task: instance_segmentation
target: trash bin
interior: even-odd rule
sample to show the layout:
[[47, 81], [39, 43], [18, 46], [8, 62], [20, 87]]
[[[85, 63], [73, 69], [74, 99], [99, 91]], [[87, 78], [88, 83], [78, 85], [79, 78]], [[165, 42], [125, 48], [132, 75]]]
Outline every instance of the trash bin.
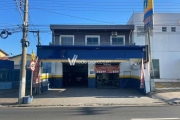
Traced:
[[28, 104], [32, 102], [33, 98], [33, 96], [25, 96], [23, 99], [23, 103], [26, 104]]

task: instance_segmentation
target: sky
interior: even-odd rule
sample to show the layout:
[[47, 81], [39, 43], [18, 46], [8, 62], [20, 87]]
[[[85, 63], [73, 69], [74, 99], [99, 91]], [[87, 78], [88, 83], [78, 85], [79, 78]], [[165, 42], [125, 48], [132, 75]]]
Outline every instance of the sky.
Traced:
[[[52, 41], [52, 37], [50, 29], [50, 24], [93, 24], [101, 24], [99, 25], [109, 24], [113, 25], [120, 24], [126, 24], [134, 12], [135, 13], [143, 13], [143, 0], [37, 0], [29, 0], [29, 17], [28, 21], [29, 27], [28, 26], [29, 31], [32, 30], [36, 31], [40, 30], [41, 45], [48, 45]], [[23, 16], [23, 10], [18, 9], [20, 5], [20, 0], [7, 0], [0, 3], [0, 32], [5, 29], [13, 33], [5, 39], [0, 38], [0, 48], [11, 56], [17, 55], [22, 53], [22, 46], [20, 42], [22, 38], [22, 31], [21, 27], [22, 25], [22, 21], [21, 16]], [[154, 0], [154, 13], [180, 13], [180, 0]], [[29, 54], [31, 54], [32, 50], [36, 52], [37, 38], [37, 34], [35, 33], [28, 32], [28, 39], [31, 45], [27, 49]]]

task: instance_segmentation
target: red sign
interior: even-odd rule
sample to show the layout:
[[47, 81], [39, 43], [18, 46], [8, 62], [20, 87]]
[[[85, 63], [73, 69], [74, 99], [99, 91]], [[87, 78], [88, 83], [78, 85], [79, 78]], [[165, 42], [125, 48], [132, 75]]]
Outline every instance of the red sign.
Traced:
[[142, 59], [141, 72], [141, 76], [140, 85], [140, 89], [143, 89], [144, 87], [144, 81], [145, 83], [144, 79], [145, 71], [144, 70], [144, 66], [143, 59]]
[[34, 73], [33, 76], [33, 87], [38, 87], [39, 85], [39, 62], [38, 58], [36, 58], [35, 67], [35, 69], [33, 73]]
[[33, 61], [31, 61], [30, 66], [31, 71], [34, 71], [35, 69], [35, 62]]
[[119, 73], [120, 71], [119, 65], [96, 65], [95, 68], [94, 72], [95, 70], [95, 73]]

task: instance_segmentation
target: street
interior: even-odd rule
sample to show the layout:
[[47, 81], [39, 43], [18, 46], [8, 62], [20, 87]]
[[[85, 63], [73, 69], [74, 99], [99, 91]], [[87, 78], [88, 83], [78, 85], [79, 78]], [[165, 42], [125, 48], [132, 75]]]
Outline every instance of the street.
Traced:
[[[32, 108], [0, 108], [0, 119], [3, 120], [163, 120], [170, 120], [180, 120], [180, 106], [162, 106], [150, 107], [145, 106], [139, 107], [134, 107], [112, 106], [110, 107], [58, 107]], [[156, 118], [161, 118], [159, 119]]]

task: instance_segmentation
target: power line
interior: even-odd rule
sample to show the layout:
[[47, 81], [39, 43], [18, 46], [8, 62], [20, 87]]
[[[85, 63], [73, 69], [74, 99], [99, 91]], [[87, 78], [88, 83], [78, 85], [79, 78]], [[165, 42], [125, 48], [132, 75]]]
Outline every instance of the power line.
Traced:
[[86, 18], [80, 17], [75, 16], [66, 14], [55, 12], [43, 9], [40, 9], [36, 8], [39, 10], [51, 13], [58, 14], [65, 16], [76, 18], [81, 19], [92, 21], [104, 23], [113, 24], [115, 23], [101, 21], [97, 20], [90, 19]]

